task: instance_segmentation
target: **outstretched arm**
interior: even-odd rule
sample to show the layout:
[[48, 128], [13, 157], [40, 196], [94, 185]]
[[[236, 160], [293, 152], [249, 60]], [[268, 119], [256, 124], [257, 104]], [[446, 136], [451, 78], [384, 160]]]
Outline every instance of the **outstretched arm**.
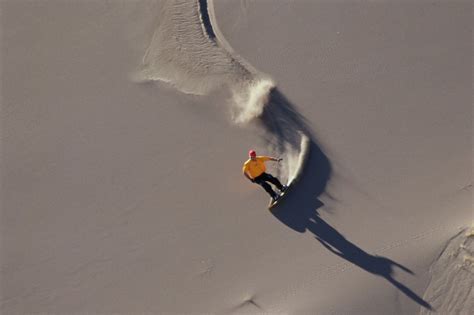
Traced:
[[251, 181], [253, 181], [253, 179], [245, 172], [243, 173], [245, 177]]
[[245, 168], [242, 169], [244, 170], [242, 170], [245, 177], [251, 181], [254, 182], [254, 179], [250, 177], [250, 176], [247, 172]]
[[266, 159], [267, 160], [279, 162], [283, 160], [281, 158], [277, 158], [268, 156], [264, 156]]
[[327, 249], [336, 255], [340, 256], [340, 257], [344, 258], [342, 253], [339, 253], [341, 252], [335, 250], [330, 246], [327, 244], [327, 242], [316, 236], [315, 238]]

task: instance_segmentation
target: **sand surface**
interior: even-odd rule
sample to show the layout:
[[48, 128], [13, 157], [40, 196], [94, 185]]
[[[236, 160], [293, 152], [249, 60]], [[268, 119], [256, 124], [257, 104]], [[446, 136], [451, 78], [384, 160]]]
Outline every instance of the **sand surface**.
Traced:
[[[216, 39], [199, 32], [199, 5], [190, 1], [182, 1], [187, 23], [171, 24], [183, 18], [178, 14], [166, 22], [173, 26], [165, 39], [157, 35], [170, 11], [167, 2], [151, 0], [121, 1], [1, 0], [1, 253], [1, 314], [414, 314], [433, 306], [428, 294], [423, 298], [432, 275], [428, 271], [451, 237], [473, 222], [472, 195], [473, 156], [472, 123], [472, 4], [467, 1], [372, 2], [280, 1], [217, 1], [209, 6]], [[241, 175], [241, 166], [250, 147], [262, 154], [280, 152], [289, 171], [299, 148], [291, 146], [293, 136], [302, 130], [311, 138], [311, 151], [302, 176], [280, 207], [272, 213], [267, 210], [268, 195]], [[263, 79], [274, 82], [273, 106], [263, 108], [260, 116], [232, 102], [248, 85]], [[165, 61], [159, 44], [173, 37], [180, 45], [167, 47]], [[137, 81], [137, 74], [145, 68], [151, 81]], [[289, 177], [272, 163], [269, 171]], [[180, 42], [186, 36], [196, 36], [188, 49], [189, 40]]]
[[[432, 307], [440, 314], [470, 314], [474, 308], [474, 227], [460, 233], [454, 237], [446, 246], [429, 269], [432, 276], [430, 283], [425, 293], [424, 298], [431, 302]], [[429, 314], [430, 310], [422, 309], [419, 315]]]

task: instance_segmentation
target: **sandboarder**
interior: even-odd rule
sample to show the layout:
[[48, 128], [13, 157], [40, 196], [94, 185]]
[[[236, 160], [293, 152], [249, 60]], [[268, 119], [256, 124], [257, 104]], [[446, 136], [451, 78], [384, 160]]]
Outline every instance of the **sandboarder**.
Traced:
[[244, 164], [242, 169], [244, 174], [248, 179], [254, 183], [261, 185], [265, 190], [271, 197], [274, 203], [278, 198], [279, 196], [272, 188], [267, 182], [269, 182], [276, 186], [280, 191], [280, 192], [284, 192], [286, 190], [287, 186], [282, 185], [278, 179], [270, 174], [266, 173], [265, 161], [274, 161], [279, 162], [283, 159], [266, 156], [257, 156], [255, 150], [249, 150], [249, 159]]

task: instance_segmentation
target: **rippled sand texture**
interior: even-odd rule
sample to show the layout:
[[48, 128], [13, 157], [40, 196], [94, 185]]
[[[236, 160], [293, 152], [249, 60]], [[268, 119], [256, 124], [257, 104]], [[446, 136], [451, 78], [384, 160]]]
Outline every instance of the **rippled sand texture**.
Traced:
[[[413, 314], [470, 307], [462, 303], [467, 281], [452, 287], [462, 270], [442, 274], [436, 271], [461, 262], [439, 254], [458, 252], [457, 259], [465, 259], [456, 239], [446, 247], [448, 241], [472, 223], [472, 4], [466, 1], [389, 1], [172, 1], [150, 0], [124, 1], [31, 1], [1, 0], [1, 160], [0, 277], [1, 314]], [[241, 175], [241, 167], [251, 147], [261, 154], [282, 155], [284, 164], [268, 163], [268, 171], [286, 181], [296, 180], [294, 187], [275, 211], [267, 211], [268, 195]]]
[[269, 144], [268, 149], [273, 153], [285, 158], [284, 166], [278, 173], [288, 183], [301, 176], [304, 166], [302, 162], [307, 160], [309, 153], [309, 131], [299, 114], [277, 89], [276, 85], [270, 76], [259, 71], [234, 52], [221, 33], [215, 18], [213, 2], [203, 1], [172, 1], [164, 2], [158, 25], [143, 60], [142, 69], [138, 76], [145, 80], [157, 80], [165, 82], [185, 93], [200, 95], [205, 95], [222, 87], [227, 88], [232, 95], [228, 102], [234, 123], [244, 127], [252, 122], [257, 121], [264, 130]]

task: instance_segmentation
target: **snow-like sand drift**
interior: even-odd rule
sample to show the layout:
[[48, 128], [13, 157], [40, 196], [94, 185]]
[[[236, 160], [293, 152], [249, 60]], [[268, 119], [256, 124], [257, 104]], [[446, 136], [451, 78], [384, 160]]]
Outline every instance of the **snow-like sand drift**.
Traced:
[[235, 124], [244, 126], [255, 122], [262, 127], [265, 133], [269, 151], [284, 158], [283, 167], [279, 168], [278, 173], [286, 183], [291, 183], [301, 177], [304, 167], [310, 153], [310, 133], [303, 119], [282, 96], [272, 78], [258, 70], [233, 51], [219, 30], [215, 20], [212, 1], [193, 1], [180, 0], [166, 2], [161, 13], [161, 19], [143, 59], [142, 69], [136, 75], [137, 81], [156, 80], [165, 82], [188, 94], [206, 95], [222, 87], [227, 88], [232, 95], [229, 101], [232, 120]]
[[431, 280], [424, 295], [424, 299], [430, 302], [433, 306], [434, 310], [424, 309], [420, 309], [420, 315], [435, 314], [470, 314], [474, 308], [474, 226], [458, 233], [455, 237], [452, 238], [434, 262], [430, 268]]
[[[216, 1], [214, 9], [220, 29], [201, 31], [217, 45], [221, 33], [251, 65], [272, 75], [269, 82], [278, 82], [258, 118], [239, 124], [231, 86], [226, 83], [202, 96], [189, 95], [160, 82], [137, 84], [127, 75], [136, 69], [164, 16], [168, 4], [160, 0], [116, 1], [27, 1], [5, 0], [0, 3], [2, 16], [2, 201], [0, 235], [0, 313], [5, 314], [273, 314], [416, 314], [429, 303], [442, 310], [440, 291], [425, 290], [432, 275], [434, 288], [445, 276], [427, 272], [448, 239], [472, 221], [472, 94], [471, 3], [438, 1], [410, 3], [385, 1], [326, 2], [312, 1]], [[267, 197], [243, 178], [239, 169], [250, 144], [263, 152], [266, 144], [277, 149], [280, 143], [296, 146], [295, 153], [301, 152], [298, 131], [313, 127], [308, 160], [297, 186], [274, 214], [261, 207]], [[325, 185], [331, 170], [328, 159], [334, 167], [329, 185]], [[326, 156], [316, 147], [316, 136]], [[467, 254], [463, 249], [457, 259]]]

